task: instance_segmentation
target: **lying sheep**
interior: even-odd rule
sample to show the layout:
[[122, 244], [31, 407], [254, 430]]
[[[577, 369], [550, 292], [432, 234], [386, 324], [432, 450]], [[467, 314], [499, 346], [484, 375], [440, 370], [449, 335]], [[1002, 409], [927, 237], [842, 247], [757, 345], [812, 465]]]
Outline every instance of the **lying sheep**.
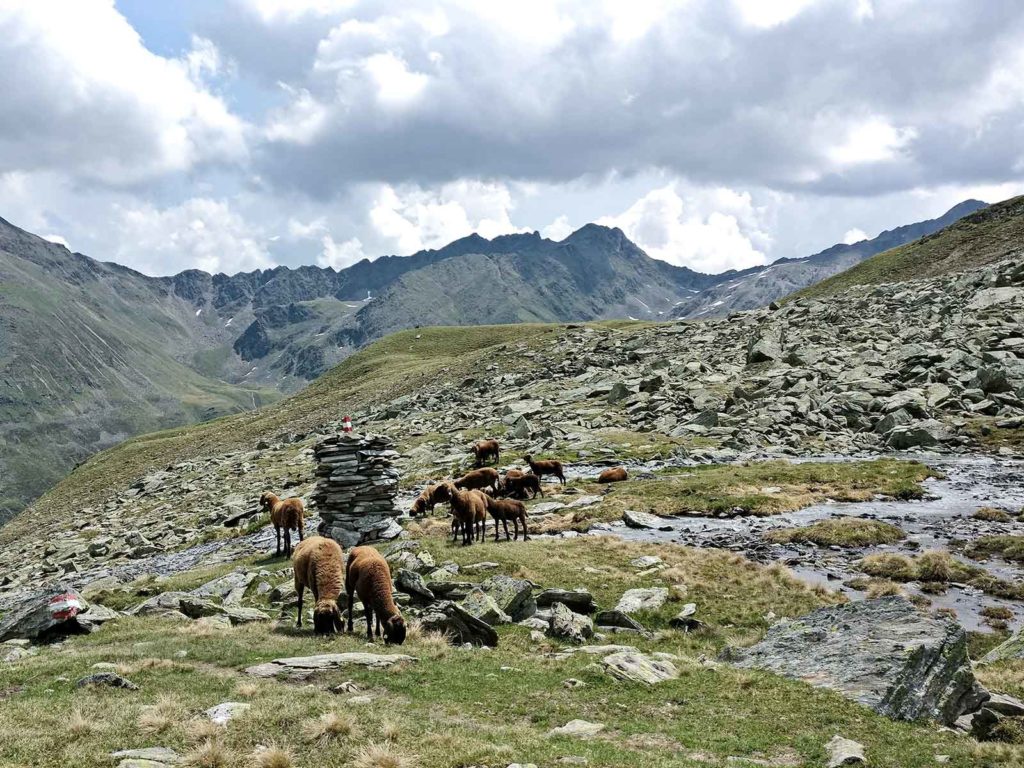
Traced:
[[518, 540], [519, 526], [521, 522], [525, 541], [529, 540], [527, 528], [527, 512], [525, 504], [521, 501], [496, 499], [486, 496], [486, 502], [487, 510], [495, 521], [495, 542], [499, 541], [499, 521], [503, 522], [506, 540], [510, 539], [508, 528], [508, 520], [513, 520], [515, 534], [511, 540]]
[[427, 486], [414, 501], [410, 510], [410, 517], [425, 516], [428, 512], [432, 512], [436, 504], [448, 501], [449, 497], [446, 483], [439, 483]]
[[461, 490], [490, 488], [496, 490], [499, 480], [499, 473], [493, 468], [488, 467], [472, 470], [454, 481], [454, 487]]
[[284, 555], [289, 558], [292, 554], [290, 529], [297, 528], [300, 543], [303, 539], [304, 533], [304, 508], [302, 500], [298, 498], [281, 499], [273, 493], [265, 492], [260, 496], [260, 504], [261, 510], [269, 510], [272, 523], [275, 529], [277, 541], [275, 556], [280, 556], [282, 552], [281, 543], [282, 528], [284, 532]]
[[452, 530], [453, 536], [453, 542], [457, 540], [459, 531], [463, 532], [463, 545], [470, 545], [477, 534], [482, 541], [485, 534], [487, 507], [487, 496], [479, 490], [460, 490], [453, 485], [449, 486], [450, 502], [453, 518]]
[[345, 574], [342, 548], [334, 540], [320, 536], [313, 536], [299, 543], [293, 554], [294, 583], [298, 599], [298, 614], [296, 626], [302, 627], [304, 589], [308, 587], [312, 592], [315, 602], [313, 613], [314, 631], [318, 634], [330, 634], [344, 629], [338, 602], [340, 598]]
[[348, 601], [348, 631], [353, 633], [353, 594], [358, 592], [359, 600], [363, 604], [367, 625], [367, 639], [373, 641], [373, 619], [376, 615], [376, 636], [381, 637], [382, 623], [385, 644], [402, 645], [406, 636], [405, 622], [393, 600], [390, 568], [384, 557], [374, 548], [367, 546], [356, 546], [350, 553], [346, 570], [346, 589]]
[[599, 475], [597, 479], [597, 483], [609, 483], [626, 481], [628, 479], [627, 470], [622, 466], [603, 470]]
[[533, 474], [540, 478], [546, 475], [552, 475], [559, 479], [562, 484], [566, 483], [562, 465], [560, 461], [554, 460], [550, 460], [534, 461], [531, 455], [527, 455], [523, 458], [528, 464]]
[[521, 499], [526, 499], [529, 491], [529, 498], [535, 498], [538, 493], [543, 497], [544, 494], [538, 476], [533, 474], [527, 474], [514, 470], [509, 470], [497, 488], [496, 495], [500, 497], [510, 496]]
[[471, 446], [471, 451], [475, 458], [475, 467], [482, 467], [489, 459], [493, 458], [495, 464], [499, 463], [500, 448], [497, 440], [491, 439], [478, 441]]

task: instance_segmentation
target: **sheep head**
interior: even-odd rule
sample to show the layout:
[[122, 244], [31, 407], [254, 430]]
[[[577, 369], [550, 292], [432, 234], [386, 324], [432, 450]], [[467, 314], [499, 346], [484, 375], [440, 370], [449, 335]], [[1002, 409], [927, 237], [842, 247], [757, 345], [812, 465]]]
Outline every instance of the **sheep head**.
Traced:
[[389, 618], [384, 624], [384, 639], [386, 645], [402, 645], [406, 637], [406, 626], [402, 615], [396, 615]]
[[336, 600], [322, 600], [315, 603], [313, 614], [313, 621], [315, 634], [327, 635], [343, 631], [343, 626], [339, 609]]

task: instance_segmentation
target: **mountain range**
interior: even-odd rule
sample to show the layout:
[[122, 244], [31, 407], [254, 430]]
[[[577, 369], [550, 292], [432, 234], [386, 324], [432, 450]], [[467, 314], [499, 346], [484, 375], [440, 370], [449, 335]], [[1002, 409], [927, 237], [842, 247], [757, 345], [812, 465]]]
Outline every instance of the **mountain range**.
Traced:
[[270, 269], [228, 276], [191, 270], [169, 277], [150, 277], [119, 265], [97, 261], [0, 221], [0, 418], [6, 427], [0, 439], [0, 521], [16, 512], [87, 456], [136, 434], [188, 424], [263, 405], [300, 388], [362, 346], [396, 330], [418, 326], [550, 322], [620, 318], [651, 320], [715, 316], [763, 305], [840, 272], [876, 254], [936, 232], [986, 205], [969, 199], [933, 220], [898, 228], [853, 245], [838, 245], [804, 259], [783, 259], [765, 267], [707, 275], [651, 258], [617, 229], [588, 224], [557, 243], [536, 233], [507, 235], [488, 240], [474, 233], [439, 249], [362, 261], [342, 271], [310, 266]]

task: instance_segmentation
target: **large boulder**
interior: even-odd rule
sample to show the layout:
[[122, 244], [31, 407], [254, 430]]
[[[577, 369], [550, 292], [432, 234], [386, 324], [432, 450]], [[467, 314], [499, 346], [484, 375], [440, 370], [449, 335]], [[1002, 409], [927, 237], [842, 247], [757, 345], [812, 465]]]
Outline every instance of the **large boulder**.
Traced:
[[497, 604], [491, 597], [478, 588], [473, 588], [460, 604], [468, 613], [492, 626], [510, 623], [511, 619]]
[[89, 605], [75, 589], [66, 585], [56, 585], [50, 588], [32, 592], [11, 606], [0, 620], [0, 642], [12, 639], [43, 639], [51, 637], [88, 631], [88, 627], [79, 623], [78, 616], [89, 611]]
[[639, 529], [645, 529], [669, 531], [672, 530], [672, 526], [664, 520], [650, 513], [632, 510], [625, 510], [623, 514], [623, 520], [628, 527]]
[[746, 362], [749, 365], [780, 360], [784, 357], [782, 336], [779, 331], [772, 329], [763, 329], [750, 339], [747, 346]]
[[492, 598], [500, 609], [510, 617], [512, 621], [520, 621], [533, 615], [537, 609], [537, 602], [532, 598], [533, 585], [530, 581], [505, 575], [499, 574], [490, 577], [480, 585], [482, 590]]
[[592, 613], [597, 609], [592, 593], [584, 589], [567, 590], [556, 588], [544, 589], [537, 597], [535, 602], [539, 608], [549, 608], [555, 603], [562, 603], [575, 612], [587, 614]]
[[450, 637], [453, 643], [495, 647], [498, 643], [497, 633], [489, 624], [473, 615], [456, 603], [449, 601], [439, 601], [429, 606], [420, 617], [420, 624], [424, 630], [442, 633]]
[[651, 685], [668, 680], [679, 678], [679, 673], [673, 662], [663, 659], [658, 659], [638, 652], [622, 651], [605, 656], [601, 661], [602, 665], [606, 672], [616, 679], [627, 682], [637, 682]]
[[549, 634], [553, 637], [581, 645], [594, 634], [594, 628], [592, 620], [588, 617], [582, 614], [575, 613], [562, 603], [555, 603], [552, 607], [549, 622]]
[[668, 589], [660, 587], [652, 588], [638, 588], [627, 590], [623, 595], [614, 609], [624, 614], [631, 614], [646, 610], [657, 610], [668, 600]]
[[747, 649], [727, 649], [723, 657], [740, 667], [764, 669], [833, 690], [893, 719], [912, 720], [926, 717], [950, 725], [964, 712], [974, 711], [989, 695], [974, 678], [967, 654], [967, 632], [954, 621], [926, 616], [904, 597], [895, 596], [822, 608], [797, 619], [774, 624], [761, 642]]
[[988, 652], [981, 660], [982, 664], [1011, 659], [1024, 659], [1024, 632], [1018, 631], [1005, 641]]

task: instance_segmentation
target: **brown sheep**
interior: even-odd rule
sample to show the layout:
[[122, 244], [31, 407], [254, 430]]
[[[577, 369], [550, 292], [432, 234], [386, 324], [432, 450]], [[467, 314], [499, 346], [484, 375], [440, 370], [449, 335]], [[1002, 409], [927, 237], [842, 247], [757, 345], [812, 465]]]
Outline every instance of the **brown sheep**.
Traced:
[[448, 501], [449, 497], [447, 487], [444, 483], [428, 485], [414, 501], [410, 510], [411, 517], [424, 516], [429, 512], [432, 512], [436, 504]]
[[374, 548], [367, 546], [358, 546], [351, 550], [346, 569], [346, 589], [348, 601], [348, 631], [353, 633], [353, 594], [357, 593], [364, 607], [369, 642], [373, 640], [373, 619], [376, 615], [376, 636], [381, 637], [382, 623], [385, 644], [402, 645], [406, 636], [405, 622], [393, 600], [390, 568], [384, 557]]
[[463, 533], [463, 545], [470, 545], [476, 536], [483, 538], [487, 512], [487, 496], [482, 492], [475, 490], [461, 491], [452, 484], [449, 489], [450, 497], [450, 502], [453, 518], [452, 530], [453, 534], [453, 542], [457, 540], [459, 531]]
[[[538, 475], [526, 474], [511, 469], [499, 484], [496, 495], [501, 496], [510, 496], [521, 499], [526, 499], [529, 491], [529, 498], [535, 498], [538, 493], [543, 497], [544, 495]], [[511, 473], [515, 471], [515, 476]]]
[[313, 613], [314, 631], [318, 634], [329, 634], [343, 631], [344, 627], [339, 606], [339, 602], [345, 577], [343, 551], [339, 544], [331, 539], [319, 536], [311, 536], [296, 547], [293, 555], [294, 583], [298, 599], [298, 614], [296, 626], [302, 627], [304, 589], [308, 587], [312, 591], [315, 602]]
[[498, 441], [493, 439], [478, 441], [471, 446], [471, 451], [475, 458], [475, 467], [482, 467], [489, 459], [493, 457], [495, 464], [499, 463], [500, 447]]
[[513, 520], [515, 533], [511, 540], [518, 540], [519, 526], [522, 522], [524, 541], [529, 540], [527, 525], [527, 511], [524, 502], [513, 500], [503, 500], [486, 497], [487, 510], [495, 521], [495, 542], [499, 541], [499, 520], [503, 523], [507, 541], [510, 539], [507, 522]]
[[609, 483], [626, 481], [628, 479], [628, 475], [626, 469], [620, 466], [621, 467], [610, 468], [603, 470], [599, 475], [597, 479], [597, 483]]
[[499, 473], [493, 468], [488, 467], [472, 470], [454, 481], [454, 487], [461, 490], [474, 489], [482, 489], [487, 488], [496, 489], [499, 481]]
[[552, 475], [559, 479], [562, 485], [566, 483], [562, 465], [560, 461], [552, 460], [534, 461], [531, 455], [527, 455], [523, 458], [529, 465], [533, 474], [540, 478], [546, 475]]
[[304, 533], [304, 508], [302, 500], [298, 498], [281, 499], [273, 493], [265, 492], [260, 496], [260, 506], [262, 510], [269, 510], [272, 523], [275, 529], [277, 541], [275, 556], [280, 556], [282, 552], [281, 543], [282, 528], [284, 532], [284, 555], [289, 558], [292, 554], [290, 529], [297, 528], [300, 543], [303, 539]]

